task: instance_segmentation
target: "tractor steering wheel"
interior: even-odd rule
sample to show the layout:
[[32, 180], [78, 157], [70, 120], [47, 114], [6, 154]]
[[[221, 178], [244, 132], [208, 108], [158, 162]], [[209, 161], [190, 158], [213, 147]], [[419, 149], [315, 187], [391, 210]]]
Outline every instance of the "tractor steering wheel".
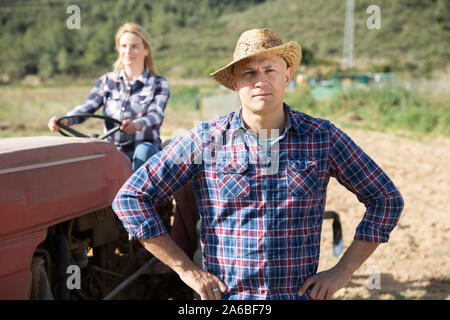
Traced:
[[[63, 129], [69, 133], [73, 136], [78, 137], [95, 138], [103, 140], [110, 136], [120, 129], [121, 121], [111, 117], [107, 116], [94, 114], [84, 113], [78, 113], [80, 114], [62, 116], [57, 118], [55, 121], [58, 126]], [[116, 126], [101, 135], [91, 134], [86, 135], [72, 128], [61, 123], [61, 120], [70, 118], [97, 118], [102, 119], [106, 121], [110, 121], [117, 124]], [[131, 139], [125, 142], [121, 143], [115, 143], [116, 147], [122, 147], [131, 144], [135, 142], [135, 135], [133, 135]], [[65, 136], [71, 136], [65, 132], [61, 130], [58, 130], [59, 133]]]

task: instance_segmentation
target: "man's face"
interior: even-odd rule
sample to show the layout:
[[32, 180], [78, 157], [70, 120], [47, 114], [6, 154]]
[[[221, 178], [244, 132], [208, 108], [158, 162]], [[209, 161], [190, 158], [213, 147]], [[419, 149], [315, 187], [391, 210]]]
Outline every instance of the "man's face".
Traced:
[[270, 54], [271, 55], [261, 55], [247, 58], [235, 64], [234, 67], [233, 84], [235, 89], [239, 94], [243, 107], [248, 109], [248, 111], [261, 115], [268, 114], [275, 111], [282, 110], [282, 104], [284, 96], [285, 88], [289, 85], [292, 74], [292, 68], [288, 67], [284, 59], [279, 56]]

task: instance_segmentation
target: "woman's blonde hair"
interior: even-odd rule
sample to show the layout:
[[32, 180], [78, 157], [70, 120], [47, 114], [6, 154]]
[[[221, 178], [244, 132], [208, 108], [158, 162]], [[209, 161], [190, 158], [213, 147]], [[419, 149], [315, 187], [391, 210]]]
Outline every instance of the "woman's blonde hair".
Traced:
[[[119, 51], [120, 39], [123, 34], [127, 32], [132, 33], [140, 37], [143, 41], [144, 47], [148, 49], [149, 53], [144, 60], [144, 67], [149, 70], [152, 74], [156, 75], [157, 73], [156, 67], [154, 63], [150, 42], [150, 37], [148, 34], [141, 26], [134, 23], [126, 23], [119, 28], [115, 36], [115, 40], [116, 50]], [[113, 66], [115, 72], [120, 72], [124, 67], [119, 55]]]

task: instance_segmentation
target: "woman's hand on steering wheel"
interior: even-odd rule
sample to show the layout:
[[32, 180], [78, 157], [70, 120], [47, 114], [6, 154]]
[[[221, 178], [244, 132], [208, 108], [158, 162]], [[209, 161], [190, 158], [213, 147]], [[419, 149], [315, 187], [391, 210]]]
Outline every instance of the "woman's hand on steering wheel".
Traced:
[[[68, 126], [69, 121], [68, 118], [97, 118], [114, 123], [116, 125], [107, 131], [100, 135], [94, 136], [99, 139], [105, 139], [121, 129], [124, 121], [121, 121], [108, 116], [94, 114], [84, 113], [79, 113], [79, 114], [60, 116], [62, 117], [52, 117], [49, 122], [48, 127], [53, 131], [59, 131], [62, 135], [67, 136], [72, 135], [70, 136], [83, 137], [88, 137], [93, 136], [84, 134]], [[122, 147], [135, 143], [135, 137], [134, 132], [138, 131], [135, 130], [132, 135], [132, 136], [128, 141], [119, 143], [117, 142], [113, 143], [118, 147]], [[132, 125], [130, 120], [127, 125], [123, 126], [131, 131], [134, 127], [134, 129], [141, 129], [140, 124], [136, 121], [138, 125]]]
[[[55, 132], [60, 130], [61, 128], [57, 125], [56, 120], [59, 117], [55, 116], [51, 118], [48, 123], [48, 127], [51, 131]], [[61, 122], [60, 123], [66, 126], [68, 125], [69, 121], [68, 119], [63, 119], [59, 121]]]
[[126, 120], [122, 120], [122, 123], [119, 129], [129, 134], [133, 134], [140, 130], [142, 127], [142, 126], [138, 121], [131, 119], [124, 119]]

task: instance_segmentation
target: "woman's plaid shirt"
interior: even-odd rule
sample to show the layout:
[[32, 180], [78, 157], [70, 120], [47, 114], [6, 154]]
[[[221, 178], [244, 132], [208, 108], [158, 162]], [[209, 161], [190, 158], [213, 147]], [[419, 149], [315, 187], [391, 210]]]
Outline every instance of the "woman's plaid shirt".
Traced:
[[189, 131], [153, 157], [131, 176], [118, 193], [113, 203], [113, 208], [129, 233], [130, 239], [155, 237], [167, 233], [154, 207], [155, 201], [171, 194], [188, 180], [192, 180], [201, 219], [201, 239], [204, 269], [218, 276], [229, 288], [223, 299], [306, 299], [307, 295], [298, 298], [297, 291], [305, 280], [317, 272], [319, 259], [322, 219], [324, 211], [327, 185], [330, 177], [334, 177], [349, 190], [354, 193], [367, 209], [356, 230], [355, 239], [379, 243], [388, 241], [390, 233], [398, 222], [403, 206], [402, 196], [389, 178], [375, 162], [343, 132], [328, 121], [312, 117], [293, 110], [285, 104], [284, 109], [288, 119], [286, 129], [269, 151], [250, 130], [246, 130], [240, 116], [241, 108], [217, 120], [202, 123]]
[[[159, 136], [160, 128], [164, 118], [164, 112], [169, 96], [169, 89], [167, 81], [163, 78], [152, 74], [147, 70], [133, 82], [128, 81], [123, 70], [119, 72], [109, 72], [101, 76], [91, 91], [87, 99], [80, 105], [71, 110], [67, 115], [74, 115], [78, 113], [95, 113], [100, 107], [104, 106], [102, 114], [119, 120], [130, 119], [137, 119], [143, 128], [136, 133], [135, 138], [136, 143], [144, 141], [149, 141], [158, 149], [160, 149], [161, 143]], [[131, 136], [125, 132], [117, 131], [114, 135], [108, 138], [109, 141], [118, 143], [130, 140]], [[87, 118], [70, 118], [70, 125], [83, 122]], [[114, 124], [105, 120], [105, 130], [111, 129]]]

